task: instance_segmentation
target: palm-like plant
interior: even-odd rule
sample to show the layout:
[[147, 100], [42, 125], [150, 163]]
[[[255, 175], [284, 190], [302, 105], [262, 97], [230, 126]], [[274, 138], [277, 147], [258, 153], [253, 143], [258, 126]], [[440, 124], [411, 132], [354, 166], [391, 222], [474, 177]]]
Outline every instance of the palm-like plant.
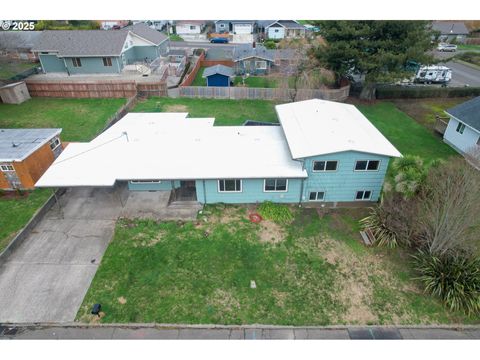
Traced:
[[413, 256], [416, 269], [420, 275], [418, 279], [424, 284], [426, 292], [439, 297], [449, 309], [454, 311], [461, 310], [469, 314], [480, 313], [480, 258], [472, 258], [459, 253], [450, 253], [438, 256], [426, 251], [420, 251], [417, 255]]

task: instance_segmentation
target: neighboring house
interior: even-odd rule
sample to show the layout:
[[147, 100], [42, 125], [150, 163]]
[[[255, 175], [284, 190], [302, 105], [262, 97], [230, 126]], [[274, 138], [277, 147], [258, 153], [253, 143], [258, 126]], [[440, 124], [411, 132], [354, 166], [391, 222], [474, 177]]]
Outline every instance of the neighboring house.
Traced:
[[257, 203], [267, 201], [282, 203], [313, 204], [328, 203], [334, 207], [339, 203], [371, 202], [379, 199], [390, 158], [402, 155], [369, 121], [354, 105], [314, 99], [300, 102], [277, 105], [276, 110], [281, 126], [213, 126], [214, 118], [188, 118], [186, 113], [130, 113], [89, 143], [71, 143], [37, 183], [37, 187], [60, 187], [87, 186], [108, 187], [119, 186], [128, 187], [129, 191], [169, 191], [173, 199], [205, 203]]
[[36, 55], [31, 51], [33, 47], [35, 42], [40, 35], [42, 31], [0, 31], [0, 57], [6, 57], [12, 59], [16, 59], [37, 61]]
[[466, 37], [468, 36], [469, 32], [467, 28], [463, 22], [449, 21], [436, 21], [432, 23], [432, 29], [441, 33], [437, 39], [444, 42], [446, 41], [450, 41], [454, 40], [458, 42], [465, 42]]
[[62, 145], [59, 137], [62, 129], [0, 129], [0, 189], [4, 190], [25, 189], [33, 189], [36, 182], [44, 173], [62, 151]]
[[447, 143], [460, 153], [463, 154], [480, 149], [480, 96], [475, 98], [454, 107], [445, 111], [450, 118], [447, 128], [444, 134], [444, 141]]
[[206, 22], [202, 20], [183, 20], [179, 21], [175, 22], [176, 33], [180, 35], [199, 34], [201, 34], [205, 28]]
[[97, 74], [120, 73], [126, 65], [138, 62], [150, 62], [168, 53], [168, 37], [143, 23], [139, 23], [119, 30], [47, 30], [42, 33], [33, 49], [38, 55], [44, 73], [65, 73], [69, 75], [78, 74]]
[[265, 27], [265, 38], [270, 39], [276, 40], [283, 39], [300, 38], [305, 37], [306, 33], [306, 27], [293, 20], [277, 20], [266, 26]]
[[239, 45], [235, 47], [232, 57], [235, 65], [235, 73], [241, 75], [247, 74], [252, 75], [264, 75], [269, 73], [274, 63], [274, 54], [271, 50], [267, 49], [262, 45], [258, 45], [254, 43], [252, 44]]
[[120, 29], [128, 25], [130, 21], [126, 20], [99, 20], [100, 27], [102, 30], [119, 29]]
[[255, 31], [255, 26], [256, 22], [253, 20], [219, 20], [215, 22], [215, 32], [220, 33], [227, 32], [235, 34], [253, 34]]
[[234, 75], [234, 70], [230, 67], [222, 65], [216, 65], [209, 67], [205, 68], [202, 77], [207, 79], [207, 86], [226, 87], [230, 86], [231, 79]]

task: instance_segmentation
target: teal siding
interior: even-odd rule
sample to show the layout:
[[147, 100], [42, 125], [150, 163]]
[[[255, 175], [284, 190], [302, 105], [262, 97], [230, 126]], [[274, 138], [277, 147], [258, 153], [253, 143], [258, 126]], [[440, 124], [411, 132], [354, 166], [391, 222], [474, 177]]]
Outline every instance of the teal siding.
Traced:
[[58, 58], [55, 54], [40, 54], [39, 57], [42, 67], [42, 68], [45, 73], [60, 72], [66, 72], [65, 64], [64, 63], [63, 59]]
[[197, 200], [202, 203], [205, 203], [205, 193], [206, 191], [206, 203], [252, 203], [268, 201], [283, 203], [294, 203], [299, 201], [301, 189], [301, 179], [288, 179], [288, 192], [264, 192], [264, 179], [242, 179], [242, 192], [218, 192], [218, 180], [205, 180], [205, 192], [203, 186], [203, 180], [196, 180]]
[[[306, 158], [304, 164], [309, 176], [305, 181], [302, 201], [308, 202], [310, 192], [317, 191], [325, 191], [325, 202], [342, 202], [355, 201], [355, 197], [356, 191], [364, 190], [368, 190], [372, 191], [371, 201], [377, 201], [380, 195], [389, 161], [389, 157], [350, 151], [314, 157]], [[319, 160], [337, 160], [338, 163], [336, 172], [313, 172], [313, 161]], [[357, 160], [380, 160], [380, 166], [378, 171], [354, 171], [354, 167]]]
[[[134, 183], [128, 182], [128, 189], [132, 191], [170, 191], [172, 188], [172, 181], [168, 180], [163, 180], [159, 183]], [[174, 186], [175, 188], [180, 187], [180, 181], [174, 181]]]
[[167, 41], [159, 46], [136, 46], [132, 47], [125, 51], [122, 55], [125, 60], [126, 60], [126, 64], [131, 64], [135, 62], [143, 62], [147, 57], [149, 61], [152, 61], [161, 55], [165, 55], [167, 51]]
[[111, 57], [112, 61], [112, 66], [104, 66], [102, 57], [81, 57], [81, 67], [74, 67], [72, 58], [65, 58], [67, 65], [70, 74], [91, 74], [114, 73], [119, 73], [119, 69], [116, 62], [116, 57]]

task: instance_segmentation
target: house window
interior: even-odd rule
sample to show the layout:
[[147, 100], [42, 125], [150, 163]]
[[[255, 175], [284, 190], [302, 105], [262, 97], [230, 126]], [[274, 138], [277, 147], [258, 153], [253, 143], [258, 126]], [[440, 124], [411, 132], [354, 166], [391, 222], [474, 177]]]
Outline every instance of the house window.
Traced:
[[465, 124], [459, 122], [457, 126], [456, 131], [457, 132], [461, 134], [463, 134], [465, 128]]
[[56, 148], [60, 146], [60, 141], [58, 137], [55, 137], [51, 139], [49, 143], [51, 150], [55, 150]]
[[131, 180], [130, 183], [133, 184], [157, 184], [161, 183], [161, 180]]
[[277, 33], [279, 32], [279, 29], [274, 29], [274, 32]]
[[258, 69], [267, 69], [267, 62], [265, 61], [256, 61], [255, 63], [255, 67]]
[[265, 179], [264, 184], [264, 191], [267, 192], [286, 192], [288, 187], [288, 180], [286, 179]]
[[16, 171], [15, 170], [14, 168], [13, 165], [0, 165], [0, 169], [4, 172]]
[[356, 193], [355, 200], [360, 200], [358, 201], [366, 200], [370, 200], [372, 193], [371, 191], [367, 190], [363, 190], [361, 191], [357, 191]]
[[218, 181], [218, 191], [221, 192], [241, 192], [242, 190], [242, 181], [237, 179], [223, 179]]
[[220, 24], [220, 27], [223, 28], [225, 27], [225, 24]]
[[325, 192], [321, 191], [317, 192], [310, 192], [309, 197], [309, 201], [324, 201], [325, 197]]
[[108, 66], [112, 66], [112, 59], [109, 57], [104, 57], [102, 58], [103, 62], [103, 65], [107, 67]]
[[190, 30], [195, 30], [196, 28], [196, 26], [191, 25], [190, 28]]
[[81, 61], [81, 59], [77, 57], [76, 58], [72, 58], [73, 66], [76, 67], [80, 67], [82, 66]]
[[313, 164], [313, 170], [314, 172], [329, 171], [336, 171], [338, 162], [336, 161], [314, 161]]
[[356, 161], [355, 167], [355, 171], [376, 171], [379, 169], [380, 161], [378, 160], [358, 160], [360, 161]]

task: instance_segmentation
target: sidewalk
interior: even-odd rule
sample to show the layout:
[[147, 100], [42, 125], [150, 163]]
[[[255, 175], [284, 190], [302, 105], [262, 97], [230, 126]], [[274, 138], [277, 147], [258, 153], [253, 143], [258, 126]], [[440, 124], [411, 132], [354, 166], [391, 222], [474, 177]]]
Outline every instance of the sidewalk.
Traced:
[[109, 326], [94, 326], [90, 327], [74, 326], [53, 326], [49, 327], [21, 326], [0, 326], [0, 339], [42, 339], [46, 340], [57, 339], [138, 339], [182, 339], [186, 340], [199, 339], [264, 340], [283, 339], [293, 340], [322, 339], [388, 339], [392, 340], [397, 339], [480, 339], [480, 327], [470, 327], [462, 329], [449, 328], [401, 327], [343, 327], [335, 328], [313, 327], [240, 327], [228, 326], [215, 328], [189, 327], [159, 327]]

